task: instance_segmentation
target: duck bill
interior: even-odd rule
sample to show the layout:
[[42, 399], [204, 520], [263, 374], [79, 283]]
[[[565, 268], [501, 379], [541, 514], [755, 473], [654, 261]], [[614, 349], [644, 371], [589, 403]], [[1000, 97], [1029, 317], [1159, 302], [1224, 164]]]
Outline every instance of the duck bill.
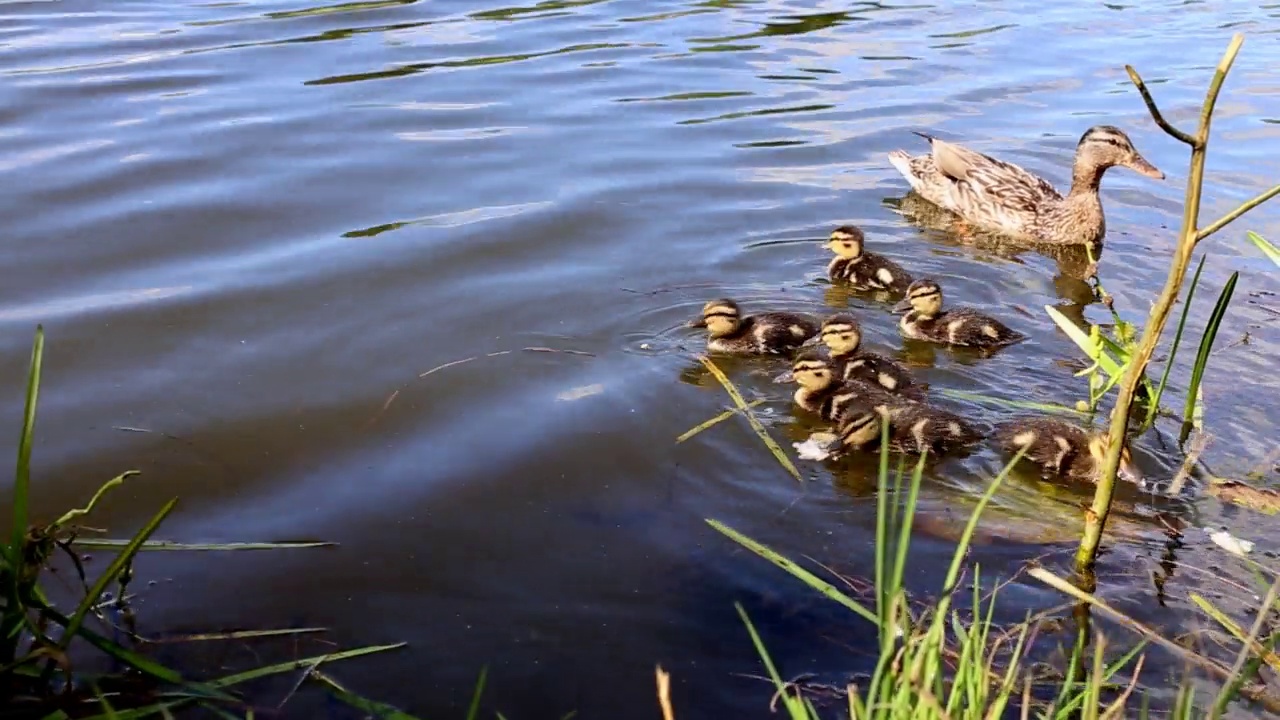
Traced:
[[890, 310], [894, 313], [903, 313], [908, 311], [912, 308], [910, 300], [911, 299], [905, 298], [904, 299], [895, 304]]
[[706, 328], [706, 322], [705, 318], [699, 317], [688, 321], [686, 324], [687, 327], [692, 328]]
[[1140, 155], [1135, 152], [1133, 155], [1125, 164], [1129, 168], [1139, 173], [1157, 180], [1162, 180], [1166, 177], [1164, 173]]
[[1117, 475], [1121, 480], [1138, 485], [1143, 484], [1143, 475], [1131, 461], [1125, 461], [1123, 458], [1117, 470]]

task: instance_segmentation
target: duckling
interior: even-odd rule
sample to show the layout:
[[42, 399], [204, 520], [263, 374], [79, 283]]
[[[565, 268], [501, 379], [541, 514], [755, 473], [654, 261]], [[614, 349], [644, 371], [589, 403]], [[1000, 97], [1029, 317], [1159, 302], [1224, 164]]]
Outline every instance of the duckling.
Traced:
[[708, 351], [732, 354], [779, 354], [788, 352], [800, 346], [817, 334], [819, 326], [815, 319], [804, 314], [785, 312], [768, 312], [755, 315], [743, 315], [738, 304], [731, 299], [722, 298], [707, 302], [702, 309], [701, 317], [688, 323], [690, 327], [707, 328], [710, 338], [707, 344]]
[[[993, 434], [1001, 448], [1012, 455], [1026, 447], [1025, 459], [1038, 465], [1049, 474], [1087, 480], [1095, 483], [1105, 464], [1108, 442], [1106, 431], [1089, 431], [1066, 421], [1052, 418], [1028, 417], [1008, 421], [997, 426]], [[1133, 460], [1127, 443], [1122, 449], [1117, 475], [1122, 479], [1138, 484], [1142, 484], [1142, 475]]]
[[901, 149], [889, 153], [888, 159], [918, 195], [978, 226], [1030, 242], [1063, 245], [1094, 245], [1105, 236], [1105, 219], [1099, 193], [1100, 181], [1107, 168], [1120, 165], [1160, 181], [1165, 174], [1140, 155], [1126, 134], [1115, 126], [1100, 125], [1089, 128], [1077, 142], [1070, 190], [1065, 198], [1046, 180], [1018, 166], [920, 132], [914, 133], [928, 140], [932, 153], [913, 157]]
[[833, 230], [826, 244], [837, 255], [828, 264], [828, 276], [833, 281], [844, 281], [858, 289], [887, 290], [898, 293], [904, 292], [912, 281], [912, 277], [898, 264], [879, 254], [864, 251], [865, 235], [859, 227], [846, 225]]
[[903, 402], [877, 385], [858, 380], [844, 381], [839, 378], [833, 362], [813, 347], [799, 353], [793, 361], [792, 370], [793, 381], [799, 386], [793, 396], [795, 404], [829, 422], [838, 422], [841, 416], [853, 409], [873, 409]]
[[826, 346], [841, 378], [846, 380], [855, 379], [878, 384], [886, 390], [912, 400], [924, 400], [923, 387], [915, 383], [910, 373], [904, 365], [886, 356], [860, 349], [862, 337], [860, 323], [849, 313], [840, 313], [827, 318], [821, 326], [820, 335], [821, 342]]
[[909, 310], [899, 323], [900, 333], [907, 338], [957, 346], [984, 348], [994, 348], [1012, 344], [1025, 339], [1025, 335], [1008, 327], [1000, 321], [970, 308], [957, 308], [944, 311], [942, 291], [938, 283], [928, 278], [914, 281], [908, 289], [906, 298], [893, 307], [894, 312]]
[[933, 454], [941, 454], [950, 450], [974, 444], [982, 435], [971, 425], [955, 414], [921, 404], [905, 405], [890, 407], [871, 408], [863, 407], [849, 409], [841, 416], [836, 435], [842, 448], [852, 450], [872, 450], [879, 447], [882, 434], [882, 417], [889, 420], [889, 447], [894, 451], [917, 454], [926, 450]]
[[976, 443], [983, 436], [974, 426], [957, 414], [921, 403], [900, 405], [889, 408], [890, 429], [892, 447], [903, 452], [918, 453], [927, 450], [935, 454]]

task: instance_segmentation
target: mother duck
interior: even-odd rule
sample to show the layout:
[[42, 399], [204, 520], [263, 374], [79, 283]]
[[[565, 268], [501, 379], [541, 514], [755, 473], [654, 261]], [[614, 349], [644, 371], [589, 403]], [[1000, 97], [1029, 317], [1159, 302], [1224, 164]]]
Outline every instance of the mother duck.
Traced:
[[1018, 166], [923, 133], [915, 132], [930, 142], [931, 154], [912, 156], [900, 149], [889, 153], [888, 159], [922, 198], [956, 214], [973, 225], [1031, 242], [1059, 245], [1094, 245], [1105, 236], [1105, 219], [1098, 191], [1101, 179], [1107, 169], [1118, 164], [1155, 179], [1163, 179], [1165, 174], [1141, 156], [1125, 133], [1113, 125], [1097, 125], [1084, 132], [1076, 148], [1070, 192], [1064, 197], [1046, 180]]

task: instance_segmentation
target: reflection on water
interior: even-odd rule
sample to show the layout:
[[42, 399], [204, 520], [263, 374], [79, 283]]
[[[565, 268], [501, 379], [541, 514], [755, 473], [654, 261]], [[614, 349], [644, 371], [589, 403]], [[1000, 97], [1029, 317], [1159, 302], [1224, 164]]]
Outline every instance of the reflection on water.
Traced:
[[[798, 462], [806, 482], [797, 485], [736, 416], [677, 445], [674, 439], [732, 404], [695, 358], [704, 341], [682, 324], [709, 298], [730, 295], [755, 308], [858, 313], [868, 348], [907, 361], [946, 408], [988, 425], [1013, 415], [1000, 398], [1072, 404], [1085, 390], [1075, 349], [1045, 318], [1046, 304], [1080, 323], [1111, 321], [1085, 280], [1089, 260], [1075, 251], [1032, 251], [964, 233], [913, 200], [884, 155], [932, 129], [1067, 185], [1075, 139], [1097, 121], [1121, 126], [1169, 177], [1163, 184], [1111, 173], [1102, 185], [1109, 230], [1098, 276], [1125, 316], [1139, 318], [1159, 287], [1179, 217], [1184, 149], [1156, 130], [1122, 71], [1126, 62], [1145, 72], [1169, 118], [1190, 124], [1230, 25], [1250, 34], [1216, 119], [1205, 216], [1215, 216], [1275, 181], [1276, 85], [1275, 10], [1245, 3], [1189, 11], [1179, 2], [1048, 8], [1026, 3], [554, 0], [534, 4], [274, 1], [175, 5], [0, 4], [0, 154], [6, 281], [0, 292], [6, 407], [16, 417], [33, 324], [45, 322], [49, 340], [36, 454], [37, 518], [80, 505], [107, 475], [141, 469], [95, 519], [118, 535], [143, 523], [167, 497], [182, 498], [166, 535], [186, 542], [320, 538], [340, 543], [332, 552], [228, 558], [147, 556], [137, 575], [173, 580], [137, 590], [151, 631], [322, 624], [342, 646], [407, 639], [408, 650], [343, 666], [350, 687], [426, 716], [458, 713], [481, 666], [490, 666], [486, 708], [512, 716], [652, 716], [652, 664], [672, 670], [680, 717], [760, 714], [770, 689], [738, 674], [759, 672], [731, 602], [743, 601], [785, 671], [864, 672], [870, 632], [708, 529], [710, 516], [796, 557], [809, 556], [851, 577], [870, 574], [875, 461]], [[1277, 279], [1239, 234], [1213, 239], [1189, 333], [1206, 322], [1210, 296], [1239, 268], [1241, 288], [1221, 332], [1249, 343], [1222, 343], [1209, 365], [1206, 424], [1217, 437], [1202, 459], [1218, 475], [1274, 482], [1275, 406], [1253, 402], [1277, 354]], [[1125, 490], [1102, 571], [1108, 601], [1172, 633], [1188, 627], [1187, 593], [1211, 581], [1198, 567], [1247, 583], [1248, 576], [1193, 530], [1171, 544], [1165, 528], [1225, 525], [1270, 550], [1275, 532], [1205, 498], [1179, 502]], [[1008, 317], [1030, 340], [990, 356], [901, 341], [885, 299], [828, 284], [820, 239], [842, 223], [862, 224], [874, 249], [946, 287], [947, 301]], [[1044, 481], [1021, 468], [996, 495], [973, 558], [1003, 577], [1042, 553], [1068, 555], [1089, 487]], [[914, 589], [925, 590], [1002, 457], [983, 447], [931, 462], [921, 504]], [[790, 407], [777, 358], [721, 364], [786, 448], [816, 428]], [[1164, 424], [1136, 444], [1147, 474], [1170, 478], [1183, 458]], [[1053, 592], [1019, 579], [1010, 618], [1060, 602]], [[305, 689], [285, 706], [287, 716], [315, 717], [329, 710]], [[1277, 210], [1262, 208], [1246, 227], [1280, 237]], [[1170, 377], [1175, 393], [1187, 382], [1183, 365]]]

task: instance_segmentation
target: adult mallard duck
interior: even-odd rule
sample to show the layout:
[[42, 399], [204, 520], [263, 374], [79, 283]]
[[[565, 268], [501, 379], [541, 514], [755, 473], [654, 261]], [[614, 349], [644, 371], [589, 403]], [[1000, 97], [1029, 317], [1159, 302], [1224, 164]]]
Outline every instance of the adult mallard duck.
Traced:
[[827, 318], [823, 323], [819, 335], [822, 343], [828, 348], [832, 360], [840, 377], [847, 380], [856, 379], [878, 384], [886, 390], [911, 400], [924, 400], [923, 388], [916, 383], [905, 366], [889, 357], [861, 349], [861, 325], [852, 314], [840, 313]]
[[884, 256], [864, 250], [865, 236], [862, 230], [856, 226], [846, 225], [835, 229], [828, 238], [827, 245], [836, 255], [828, 264], [828, 277], [835, 282], [846, 282], [856, 289], [865, 290], [887, 290], [898, 293], [904, 292], [912, 281], [912, 277], [898, 264]]
[[[1108, 440], [1106, 431], [1090, 431], [1063, 420], [1038, 417], [1026, 417], [1010, 420], [995, 427], [994, 435], [1001, 448], [1011, 455], [1026, 447], [1025, 459], [1039, 466], [1048, 474], [1087, 480], [1095, 483], [1105, 464]], [[1123, 480], [1141, 484], [1142, 478], [1127, 444], [1122, 449], [1117, 475]]]
[[907, 311], [899, 324], [900, 334], [909, 339], [921, 340], [955, 346], [982, 348], [996, 348], [1022, 341], [1025, 335], [1008, 327], [997, 319], [966, 307], [943, 310], [942, 290], [936, 282], [929, 278], [915, 281], [908, 290], [906, 298], [894, 307], [895, 312]]
[[768, 312], [755, 315], [743, 315], [738, 304], [732, 299], [722, 298], [707, 302], [703, 308], [700, 317], [688, 323], [690, 327], [706, 328], [709, 335], [707, 346], [708, 351], [742, 355], [757, 354], [781, 354], [796, 349], [818, 333], [819, 325], [815, 319], [807, 315], [787, 312]]
[[1112, 125], [1097, 125], [1084, 132], [1076, 148], [1070, 192], [1064, 197], [1046, 180], [1018, 166], [920, 132], [916, 133], [930, 142], [931, 154], [912, 156], [900, 149], [889, 153], [888, 159], [920, 196], [978, 226], [1031, 242], [1062, 245], [1095, 244], [1105, 236], [1105, 220], [1099, 193], [1100, 180], [1108, 168], [1120, 165], [1157, 180], [1165, 175], [1137, 152], [1127, 134]]

